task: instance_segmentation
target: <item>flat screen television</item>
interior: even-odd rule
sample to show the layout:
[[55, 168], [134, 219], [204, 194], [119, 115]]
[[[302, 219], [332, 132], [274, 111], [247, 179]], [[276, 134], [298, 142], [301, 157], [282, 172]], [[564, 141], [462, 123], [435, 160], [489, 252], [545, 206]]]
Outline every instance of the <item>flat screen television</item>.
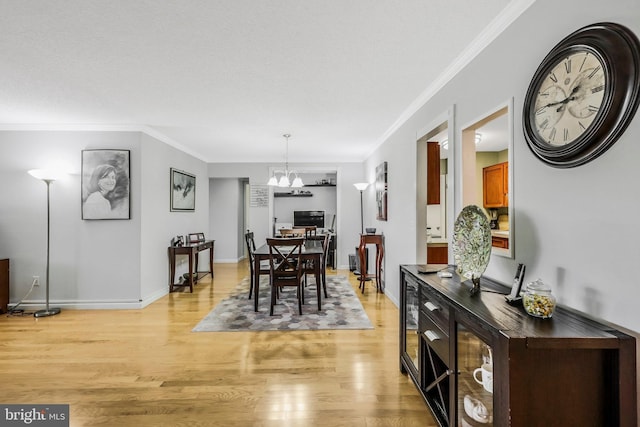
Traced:
[[319, 228], [324, 228], [324, 211], [294, 211], [294, 226], [316, 226]]

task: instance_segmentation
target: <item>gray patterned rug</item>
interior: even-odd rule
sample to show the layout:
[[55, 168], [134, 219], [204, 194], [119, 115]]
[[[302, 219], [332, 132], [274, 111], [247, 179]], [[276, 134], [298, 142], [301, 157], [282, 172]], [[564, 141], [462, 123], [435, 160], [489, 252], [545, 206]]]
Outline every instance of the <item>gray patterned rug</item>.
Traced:
[[299, 315], [295, 288], [284, 289], [274, 309], [274, 315], [269, 317], [270, 293], [267, 276], [262, 276], [260, 284], [259, 313], [254, 312], [253, 298], [248, 300], [249, 279], [245, 278], [232, 292], [230, 296], [220, 302], [192, 331], [197, 332], [243, 331], [294, 330], [353, 329], [374, 329], [352, 287], [345, 276], [327, 276], [327, 286], [328, 298], [322, 298], [322, 310], [318, 312], [314, 279], [309, 278], [311, 284], [305, 289], [305, 303], [302, 309], [303, 314]]

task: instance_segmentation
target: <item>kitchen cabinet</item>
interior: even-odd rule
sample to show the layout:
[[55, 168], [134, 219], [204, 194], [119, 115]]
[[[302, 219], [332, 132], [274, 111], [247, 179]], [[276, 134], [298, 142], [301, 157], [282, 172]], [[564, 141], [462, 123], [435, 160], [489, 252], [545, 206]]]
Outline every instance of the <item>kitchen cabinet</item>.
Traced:
[[635, 338], [572, 310], [557, 307], [551, 319], [540, 319], [527, 315], [521, 305], [509, 306], [501, 293], [508, 294], [510, 288], [482, 277], [482, 292], [471, 297], [469, 281], [465, 281], [450, 267], [453, 277], [441, 278], [434, 274], [420, 274], [417, 265], [401, 265], [400, 270], [400, 370], [410, 376], [440, 426], [561, 426], [578, 425], [637, 426], [636, 353]]
[[483, 203], [485, 208], [493, 208], [508, 207], [508, 162], [504, 162], [483, 168]]
[[508, 249], [509, 247], [509, 239], [505, 237], [493, 236], [492, 237], [492, 246], [495, 247], [499, 248]]
[[427, 264], [448, 264], [448, 243], [427, 243]]
[[434, 204], [436, 205], [440, 204], [440, 146], [438, 142], [427, 142], [427, 204], [430, 205]]

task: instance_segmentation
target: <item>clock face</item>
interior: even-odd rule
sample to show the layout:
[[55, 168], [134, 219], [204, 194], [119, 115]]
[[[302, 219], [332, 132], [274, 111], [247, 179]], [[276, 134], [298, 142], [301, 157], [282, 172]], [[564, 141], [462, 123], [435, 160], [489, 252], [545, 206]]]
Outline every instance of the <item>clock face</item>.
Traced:
[[604, 101], [607, 88], [607, 81], [603, 64], [592, 52], [586, 50], [570, 54], [552, 66], [540, 84], [535, 100], [535, 114], [534, 129], [540, 139], [545, 141], [552, 146], [561, 146], [572, 143], [587, 131], [599, 112]]
[[627, 28], [618, 24], [603, 22], [584, 27], [570, 34], [558, 43], [542, 61], [533, 76], [526, 94], [523, 107], [523, 128], [525, 140], [534, 155], [547, 164], [555, 167], [566, 168], [582, 165], [600, 156], [616, 142], [630, 123], [640, 103], [640, 40]]

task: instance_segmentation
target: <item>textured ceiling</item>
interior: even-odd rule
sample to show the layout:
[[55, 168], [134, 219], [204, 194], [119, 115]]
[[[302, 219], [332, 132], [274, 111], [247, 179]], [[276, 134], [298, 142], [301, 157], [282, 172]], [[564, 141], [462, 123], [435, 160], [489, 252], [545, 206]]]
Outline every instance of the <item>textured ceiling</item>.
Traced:
[[0, 125], [5, 129], [12, 126], [121, 128], [140, 127], [208, 162], [239, 162], [282, 161], [284, 157], [284, 133], [290, 133], [289, 161], [362, 161], [398, 123], [465, 50], [520, 1], [512, 0], [345, 0], [323, 1], [283, 0], [182, 0], [0, 0]]

